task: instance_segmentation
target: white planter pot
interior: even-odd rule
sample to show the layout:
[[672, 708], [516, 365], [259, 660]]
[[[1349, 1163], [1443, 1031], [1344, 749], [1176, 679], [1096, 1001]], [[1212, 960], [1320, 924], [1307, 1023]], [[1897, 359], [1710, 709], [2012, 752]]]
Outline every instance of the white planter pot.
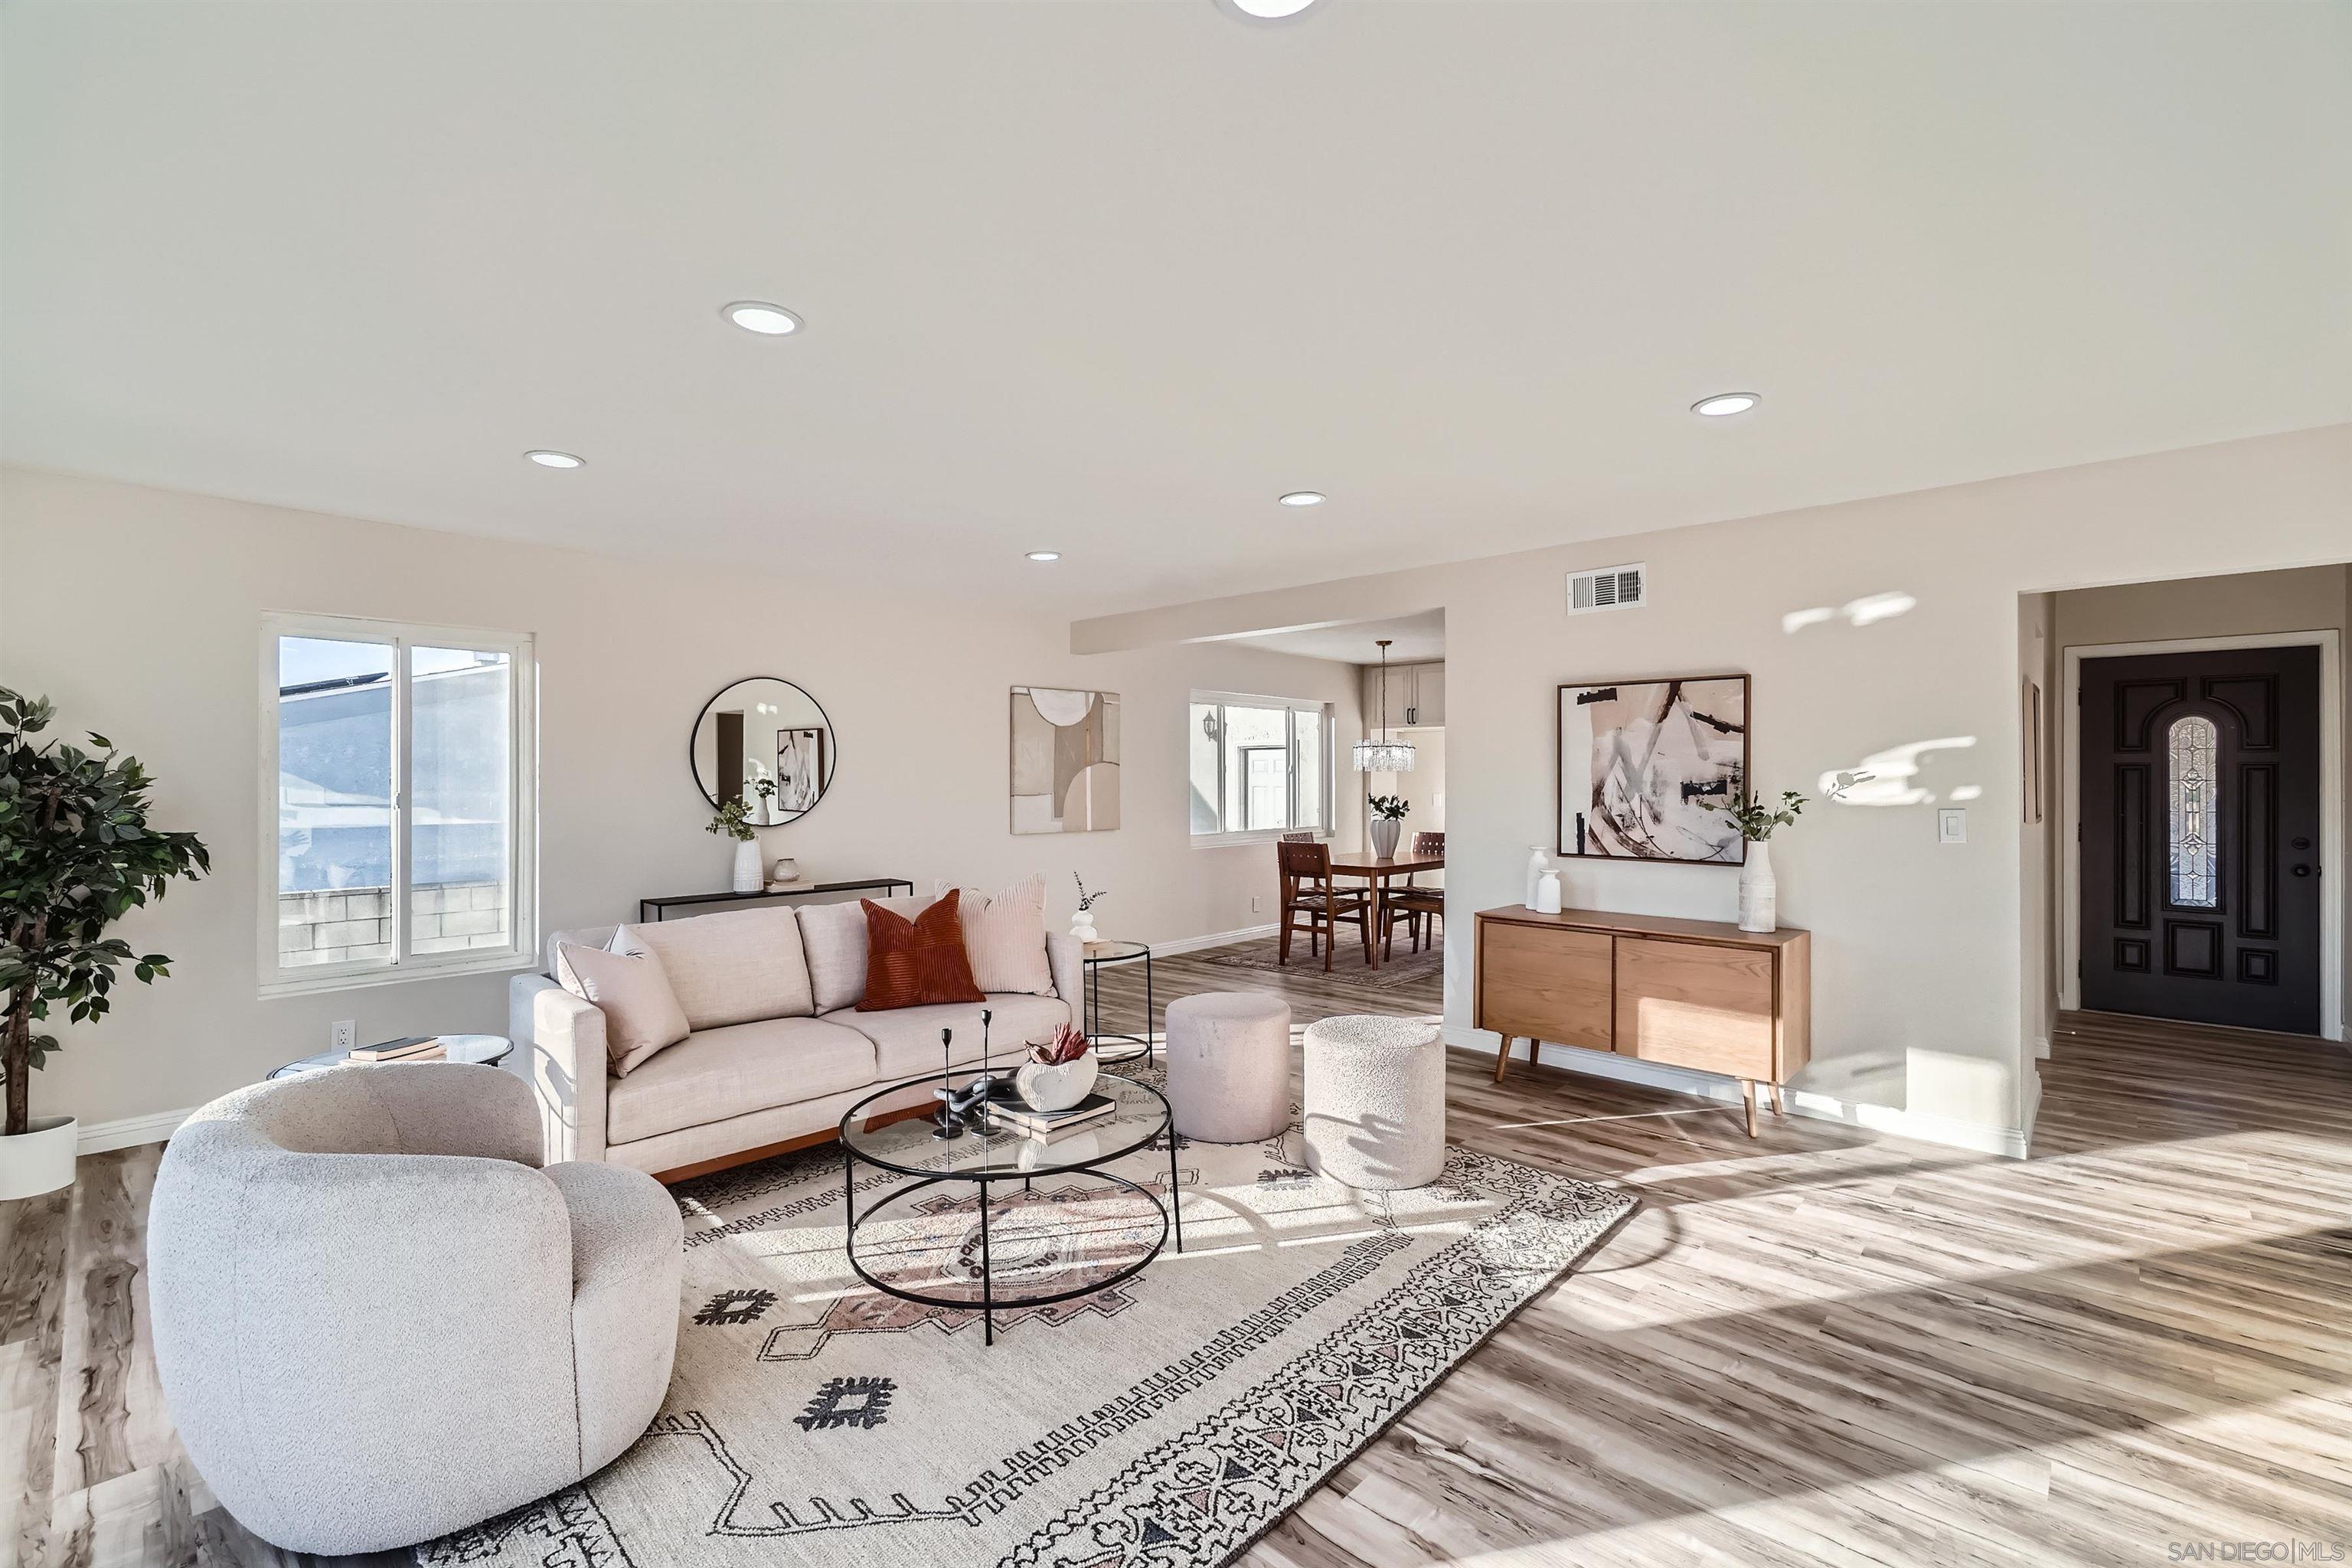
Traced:
[[69, 1186], [74, 1180], [78, 1141], [78, 1121], [72, 1116], [35, 1119], [28, 1132], [16, 1136], [0, 1136], [0, 1201], [31, 1197]]
[[1370, 824], [1370, 838], [1375, 856], [1380, 858], [1391, 858], [1395, 855], [1402, 830], [1402, 821], [1398, 819], [1375, 817]]
[[1738, 898], [1738, 923], [1740, 930], [1754, 932], [1771, 932], [1777, 929], [1777, 886], [1770, 861], [1768, 841], [1755, 840], [1747, 845], [1747, 858], [1739, 878]]
[[732, 874], [732, 890], [740, 893], [758, 892], [762, 890], [765, 885], [761, 850], [757, 840], [739, 840], [737, 844]]
[[1046, 1066], [1032, 1060], [1023, 1063], [1014, 1075], [1014, 1089], [1033, 1110], [1050, 1112], [1066, 1110], [1076, 1105], [1093, 1090], [1099, 1071], [1096, 1053], [1090, 1049], [1074, 1061], [1057, 1066]]

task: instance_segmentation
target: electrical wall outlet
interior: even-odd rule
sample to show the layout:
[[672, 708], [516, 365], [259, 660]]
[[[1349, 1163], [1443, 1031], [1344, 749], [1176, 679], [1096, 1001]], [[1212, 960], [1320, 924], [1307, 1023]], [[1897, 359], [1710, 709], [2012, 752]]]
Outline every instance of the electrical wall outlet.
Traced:
[[357, 1042], [356, 1021], [350, 1019], [335, 1021], [331, 1027], [331, 1049], [347, 1052], [356, 1047]]

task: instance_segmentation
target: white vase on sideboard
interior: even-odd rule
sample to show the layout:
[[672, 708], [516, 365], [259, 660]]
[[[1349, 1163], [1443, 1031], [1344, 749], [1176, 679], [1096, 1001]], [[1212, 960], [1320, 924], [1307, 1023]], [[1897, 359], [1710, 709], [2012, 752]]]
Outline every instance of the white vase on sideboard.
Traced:
[[1771, 866], [1768, 840], [1749, 840], [1739, 879], [1738, 896], [1738, 923], [1740, 930], [1754, 932], [1771, 932], [1777, 929], [1777, 884]]
[[756, 839], [737, 840], [732, 874], [732, 890], [739, 893], [759, 892], [763, 889], [765, 883], [761, 848]]
[[1524, 907], [1532, 910], [1538, 908], [1539, 880], [1549, 868], [1549, 850], [1546, 845], [1531, 845], [1531, 853], [1526, 868]]

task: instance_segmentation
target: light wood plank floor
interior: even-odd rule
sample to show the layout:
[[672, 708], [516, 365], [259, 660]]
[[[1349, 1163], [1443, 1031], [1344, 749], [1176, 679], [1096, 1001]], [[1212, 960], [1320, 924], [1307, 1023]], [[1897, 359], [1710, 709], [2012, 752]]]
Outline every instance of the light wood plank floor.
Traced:
[[[1532, 1306], [1244, 1557], [1252, 1568], [1424, 1564], [2158, 1563], [2181, 1560], [2174, 1542], [2352, 1541], [2352, 1057], [2323, 1042], [2082, 1015], [2064, 1019], [2046, 1079], [2034, 1160], [2007, 1163], [1797, 1119], [1770, 1119], [1752, 1143], [1731, 1110], [1543, 1068], [1494, 1087], [1486, 1058], [1455, 1055], [1448, 1108], [1454, 1140], [1629, 1187], [1645, 1206], [1578, 1275]], [[218, 1510], [178, 1449], [156, 1390], [146, 1335], [140, 1221], [158, 1152], [151, 1147], [86, 1160], [70, 1192], [0, 1208], [0, 1563], [284, 1563]], [[1350, 984], [1346, 955], [1335, 971], [1242, 972], [1192, 954], [1158, 964], [1161, 996], [1211, 989], [1279, 989], [1305, 1018], [1335, 1011], [1435, 1012], [1435, 986], [1374, 992]], [[1141, 1006], [1140, 973], [1110, 973], [1105, 1009]]]

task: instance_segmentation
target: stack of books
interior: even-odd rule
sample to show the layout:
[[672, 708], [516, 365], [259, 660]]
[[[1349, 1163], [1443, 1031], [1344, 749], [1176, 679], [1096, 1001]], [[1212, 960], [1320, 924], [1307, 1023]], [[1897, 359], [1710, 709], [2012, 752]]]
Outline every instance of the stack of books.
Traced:
[[1098, 1121], [1117, 1112], [1117, 1102], [1106, 1095], [1092, 1092], [1072, 1108], [1055, 1111], [1038, 1111], [1021, 1104], [996, 1102], [989, 1105], [989, 1115], [992, 1125], [1021, 1136], [1049, 1140]]
[[446, 1051], [439, 1037], [410, 1037], [370, 1046], [356, 1047], [349, 1053], [349, 1060], [359, 1063], [405, 1062], [446, 1059]]

